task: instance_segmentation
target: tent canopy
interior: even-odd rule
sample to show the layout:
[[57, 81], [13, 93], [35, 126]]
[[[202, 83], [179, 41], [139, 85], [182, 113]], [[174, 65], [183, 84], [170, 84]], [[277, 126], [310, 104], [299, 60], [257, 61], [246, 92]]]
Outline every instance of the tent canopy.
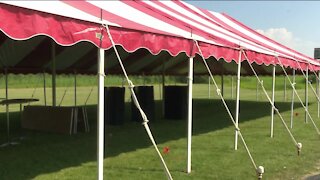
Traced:
[[[232, 64], [238, 61], [239, 50], [243, 49], [247, 54], [250, 63], [261, 65], [279, 64], [279, 60], [287, 67], [299, 69], [319, 70], [320, 64], [315, 60], [282, 45], [258, 33], [227, 15], [201, 9], [182, 1], [0, 1], [0, 29], [3, 33], [0, 37], [0, 66], [14, 73], [33, 73], [51, 70], [51, 57], [52, 39], [61, 46], [56, 46], [57, 73], [64, 73], [96, 73], [96, 59], [97, 55], [95, 46], [106, 49], [106, 72], [110, 74], [116, 74], [121, 72], [118, 67], [105, 26], [109, 26], [113, 38], [118, 47], [130, 73], [135, 74], [162, 74], [164, 69], [167, 74], [186, 74], [187, 68], [186, 56], [193, 56], [200, 53], [194, 42], [198, 41], [201, 50], [205, 58], [218, 60], [222, 58], [231, 64], [224, 65], [221, 61], [211, 62], [214, 69], [220, 68], [214, 73], [221, 73], [230, 74], [234, 72]], [[195, 66], [195, 73], [204, 74], [206, 69]], [[261, 70], [262, 74], [270, 72], [269, 70]]]

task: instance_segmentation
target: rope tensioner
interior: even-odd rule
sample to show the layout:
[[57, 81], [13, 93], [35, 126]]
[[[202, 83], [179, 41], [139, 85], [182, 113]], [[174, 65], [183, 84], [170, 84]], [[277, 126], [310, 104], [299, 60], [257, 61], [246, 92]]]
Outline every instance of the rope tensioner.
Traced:
[[297, 143], [297, 149], [298, 155], [299, 157], [302, 147], [302, 143]]
[[222, 90], [218, 89], [216, 91], [219, 96], [221, 95], [221, 91]]
[[259, 180], [262, 179], [262, 176], [264, 172], [264, 167], [263, 166], [259, 166], [256, 170], [258, 177]]

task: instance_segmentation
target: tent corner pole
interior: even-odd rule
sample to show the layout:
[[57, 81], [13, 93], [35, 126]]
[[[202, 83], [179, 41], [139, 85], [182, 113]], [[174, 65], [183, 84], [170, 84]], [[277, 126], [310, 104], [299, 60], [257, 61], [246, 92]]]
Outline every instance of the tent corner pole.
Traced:
[[[240, 50], [239, 53], [238, 69], [237, 72], [237, 80], [236, 97], [236, 125], [237, 127], [235, 128], [238, 128], [239, 116], [240, 95], [240, 86], [241, 70], [241, 58], [242, 50]], [[235, 145], [234, 147], [236, 151], [238, 148], [238, 130], [235, 130]]]
[[189, 68], [188, 85], [188, 133], [187, 154], [187, 172], [188, 174], [191, 173], [191, 152], [192, 134], [192, 96], [193, 78], [193, 57], [190, 57], [189, 60]]
[[271, 120], [270, 133], [270, 137], [273, 138], [274, 128], [274, 113], [275, 97], [275, 79], [276, 71], [276, 67], [274, 64], [273, 68], [272, 79], [272, 99], [271, 114]]
[[98, 149], [97, 156], [98, 176], [98, 180], [103, 180], [103, 170], [104, 150], [104, 49], [99, 48], [98, 51], [98, 100], [98, 106], [97, 110], [98, 110], [97, 114], [98, 114], [97, 118], [98, 132], [98, 136], [97, 151]]

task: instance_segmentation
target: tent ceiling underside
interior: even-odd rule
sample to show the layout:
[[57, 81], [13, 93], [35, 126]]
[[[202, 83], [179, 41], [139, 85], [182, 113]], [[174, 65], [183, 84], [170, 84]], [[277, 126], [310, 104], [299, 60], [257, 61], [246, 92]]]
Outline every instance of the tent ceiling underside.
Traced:
[[[39, 73], [46, 72], [50, 73], [52, 70], [52, 55], [51, 50], [53, 41], [49, 38], [44, 36], [38, 36], [28, 40], [20, 41], [12, 40], [1, 33], [0, 38], [0, 69], [6, 69], [11, 73]], [[132, 53], [126, 52], [121, 46], [117, 46], [120, 55], [129, 74], [136, 75], [160, 75], [164, 73], [168, 75], [187, 75], [188, 71], [188, 58], [185, 53], [181, 53], [176, 56], [171, 56], [168, 52], [164, 51], [157, 55], [153, 55], [147, 50], [142, 48]], [[62, 73], [67, 74], [71, 73], [90, 74], [96, 74], [97, 62], [97, 47], [87, 42], [82, 42], [72, 46], [65, 47], [58, 45], [55, 46], [56, 66], [57, 73]], [[226, 63], [223, 59], [217, 60], [211, 56], [207, 61], [209, 66], [212, 70], [213, 74], [218, 75], [223, 74], [228, 75], [232, 75], [236, 74], [237, 64], [233, 61]], [[112, 48], [105, 52], [105, 73], [114, 75], [122, 74], [117, 58]], [[198, 75], [208, 75], [201, 58], [198, 54], [195, 58], [194, 72]], [[262, 75], [271, 75], [272, 72], [271, 67], [254, 64], [255, 69]], [[253, 75], [247, 63], [243, 63], [241, 75]], [[277, 70], [278, 74], [282, 74], [280, 69]]]
[[[203, 55], [207, 60], [214, 74], [235, 74], [239, 53], [240, 46], [244, 49], [249, 60], [260, 74], [264, 75], [271, 74], [270, 64], [280, 64], [275, 54], [285, 66], [305, 70], [309, 65], [309, 70], [319, 70], [319, 62], [265, 37], [227, 15], [213, 12], [198, 8], [181, 1], [52, 1], [48, 2], [42, 1], [1, 1], [0, 6], [0, 30], [4, 33], [0, 33], [0, 65], [2, 69], [6, 68], [13, 73], [26, 73], [51, 72], [52, 39], [59, 44], [55, 46], [55, 54], [57, 73], [72, 73], [95, 74], [97, 67], [97, 47], [107, 48], [105, 59], [106, 74], [122, 74], [106, 30], [101, 24], [109, 24], [110, 32], [118, 48], [125, 66], [130, 74], [141, 74], [150, 75], [157, 74], [186, 75], [188, 70], [187, 57], [196, 54], [195, 74], [208, 74], [201, 61], [200, 53], [193, 40], [197, 40]], [[250, 68], [245, 62], [240, 72], [244, 75], [253, 75]], [[51, 8], [47, 9], [49, 3]], [[103, 37], [101, 41], [98, 37]]]

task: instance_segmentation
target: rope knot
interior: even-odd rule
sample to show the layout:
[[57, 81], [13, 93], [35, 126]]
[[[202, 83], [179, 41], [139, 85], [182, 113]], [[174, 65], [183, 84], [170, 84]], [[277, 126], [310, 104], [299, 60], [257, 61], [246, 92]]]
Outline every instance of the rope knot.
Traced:
[[239, 127], [235, 127], [235, 129], [236, 131], [240, 131], [240, 128]]
[[262, 80], [260, 81], [259, 82], [263, 87], [263, 80]]
[[129, 88], [133, 89], [135, 87], [131, 80], [128, 79], [128, 82]]
[[218, 89], [216, 91], [219, 96], [221, 95], [221, 91], [222, 90]]

